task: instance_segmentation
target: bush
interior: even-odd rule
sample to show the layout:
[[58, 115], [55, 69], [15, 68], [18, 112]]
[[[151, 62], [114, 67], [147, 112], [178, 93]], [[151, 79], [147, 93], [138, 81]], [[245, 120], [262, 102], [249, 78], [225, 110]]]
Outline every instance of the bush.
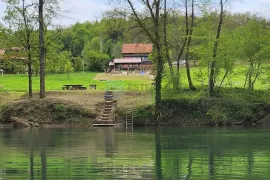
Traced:
[[92, 51], [87, 51], [89, 52], [85, 52], [84, 55], [85, 64], [87, 65], [88, 69], [88, 70], [96, 72], [100, 71], [104, 71], [108, 66], [109, 60], [110, 62], [110, 57], [106, 54], [100, 52]]

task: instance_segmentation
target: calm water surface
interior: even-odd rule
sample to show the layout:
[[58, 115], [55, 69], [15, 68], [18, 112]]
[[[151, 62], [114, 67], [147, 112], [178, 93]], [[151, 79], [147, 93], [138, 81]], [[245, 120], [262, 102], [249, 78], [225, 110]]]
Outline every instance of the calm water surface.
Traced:
[[20, 129], [16, 130], [8, 129], [0, 129], [0, 179], [9, 180], [17, 179], [21, 180], [28, 179], [117, 179], [200, 179], [270, 179], [270, 129], [251, 129], [229, 128], [174, 128], [135, 128], [133, 133], [119, 129], [107, 128], [85, 129], [58, 129], [54, 128], [50, 129]]

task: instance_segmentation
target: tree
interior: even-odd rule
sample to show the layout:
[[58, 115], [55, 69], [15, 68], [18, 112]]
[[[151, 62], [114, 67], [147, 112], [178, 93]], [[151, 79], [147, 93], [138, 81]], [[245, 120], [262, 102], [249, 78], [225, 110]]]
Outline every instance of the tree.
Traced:
[[[186, 41], [187, 41], [187, 45], [186, 49], [185, 58], [186, 71], [189, 87], [192, 90], [196, 90], [195, 86], [193, 85], [191, 76], [190, 71], [189, 61], [190, 55], [190, 49], [192, 37], [194, 25], [194, 0], [191, 0], [191, 5], [192, 9], [191, 16], [191, 24], [189, 28], [187, 8], [188, 6], [187, 0], [185, 0], [186, 14], [186, 34], [188, 34], [188, 38], [186, 39], [185, 39], [183, 47], [184, 47]], [[179, 70], [179, 60], [177, 66], [178, 68], [178, 72]]]
[[[59, 6], [59, 0], [49, 0], [43, 1], [45, 0], [39, 0], [38, 3], [38, 13], [39, 33], [39, 49], [40, 55], [39, 53], [40, 65], [40, 98], [45, 98], [45, 77], [46, 67], [45, 58], [46, 50], [46, 46], [49, 46], [50, 42], [47, 42], [47, 44], [45, 44], [45, 24], [47, 28], [47, 26], [49, 26], [52, 20], [52, 18], [58, 15], [59, 15], [60, 11]], [[53, 40], [54, 39], [50, 40], [53, 41]], [[45, 20], [44, 18], [45, 16]]]
[[40, 98], [45, 98], [45, 50], [44, 33], [44, 13], [43, 15], [44, 7], [44, 0], [39, 0], [38, 8], [39, 18], [38, 17], [39, 25], [39, 47], [40, 55], [39, 53], [40, 65]]
[[70, 61], [68, 61], [70, 60], [66, 61], [65, 68], [65, 72], [66, 72], [68, 76], [68, 80], [70, 76], [70, 73], [74, 71], [74, 70]]
[[97, 51], [90, 51], [92, 50], [84, 52], [84, 61], [88, 68], [88, 70], [98, 72], [106, 70], [106, 68], [108, 65], [110, 58], [108, 55]]
[[74, 57], [76, 58], [72, 57], [72, 60], [71, 58], [73, 66], [75, 71], [79, 71], [83, 70], [84, 63], [82, 58], [78, 57]]
[[255, 17], [251, 17], [251, 18], [244, 27], [239, 27], [238, 31], [239, 35], [239, 41], [241, 45], [242, 58], [248, 61], [248, 67], [246, 72], [246, 76], [245, 80], [244, 87], [250, 90], [254, 90], [254, 86], [262, 71], [264, 63], [270, 58], [270, 50], [269, 45], [270, 47], [270, 42], [268, 38], [269, 36], [269, 30], [266, 29], [264, 19], [259, 19]]
[[[167, 18], [167, 14], [168, 16], [167, 9], [167, 0], [164, 0], [164, 14], [162, 14], [163, 16], [163, 37], [165, 53], [165, 57], [167, 60], [167, 64], [168, 62], [170, 72], [170, 76], [172, 80], [173, 88], [175, 90], [177, 90], [179, 86], [179, 80], [176, 80], [176, 79], [173, 69], [171, 59], [169, 53], [169, 49], [167, 33], [167, 25], [168, 27]], [[178, 79], [180, 78], [178, 77], [177, 77]]]
[[36, 19], [35, 21], [36, 13], [34, 8], [35, 4], [35, 3], [24, 0], [14, 1], [16, 0], [8, 0], [4, 2], [8, 3], [7, 4], [6, 16], [4, 17], [5, 23], [6, 21], [9, 25], [9, 37], [7, 37], [10, 42], [14, 45], [15, 44], [21, 46], [26, 50], [27, 54], [28, 76], [28, 92], [30, 99], [32, 96], [32, 61], [33, 51], [35, 50], [36, 44]]
[[[163, 57], [162, 36], [160, 30], [162, 26], [160, 18], [161, 12], [160, 13], [161, 7], [161, 0], [155, 0], [152, 4], [147, 0], [143, 0], [141, 1], [147, 10], [147, 11], [150, 16], [151, 17], [144, 16], [137, 11], [132, 1], [130, 0], [126, 0], [130, 8], [131, 12], [131, 18], [132, 18], [136, 21], [138, 25], [143, 31], [147, 36], [151, 42], [152, 42], [154, 47], [153, 54], [156, 61], [156, 74], [155, 83], [156, 88], [155, 101], [156, 109], [159, 110], [161, 109], [161, 88], [163, 69], [164, 66]], [[151, 26], [149, 29], [149, 24], [145, 24], [149, 22]]]
[[113, 45], [112, 56], [113, 57], [117, 58], [121, 58], [122, 56], [122, 44], [119, 42], [117, 42], [117, 43]]
[[214, 93], [215, 81], [214, 77], [215, 71], [216, 59], [218, 47], [219, 39], [220, 39], [221, 29], [223, 21], [224, 11], [224, 4], [223, 0], [220, 0], [220, 7], [219, 22], [216, 35], [216, 38], [213, 49], [213, 54], [212, 61], [210, 63], [210, 67], [209, 82], [208, 86], [209, 90], [209, 94], [211, 97]]

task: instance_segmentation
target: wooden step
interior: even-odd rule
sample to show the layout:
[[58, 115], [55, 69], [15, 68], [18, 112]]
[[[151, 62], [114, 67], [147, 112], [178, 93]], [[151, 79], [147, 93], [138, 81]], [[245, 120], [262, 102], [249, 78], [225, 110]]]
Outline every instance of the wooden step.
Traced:
[[113, 124], [93, 124], [94, 127], [113, 127], [115, 125]]
[[104, 102], [106, 103], [110, 103], [108, 104], [113, 103], [115, 102], [111, 100], [110, 100], [106, 101]]
[[112, 122], [113, 124], [113, 120], [111, 119], [103, 120], [105, 119], [101, 119], [97, 120], [97, 124], [98, 123], [104, 122], [102, 123], [107, 122], [105, 123]]
[[108, 121], [106, 120], [111, 120], [111, 118], [109, 117], [102, 117], [98, 120], [103, 120]]

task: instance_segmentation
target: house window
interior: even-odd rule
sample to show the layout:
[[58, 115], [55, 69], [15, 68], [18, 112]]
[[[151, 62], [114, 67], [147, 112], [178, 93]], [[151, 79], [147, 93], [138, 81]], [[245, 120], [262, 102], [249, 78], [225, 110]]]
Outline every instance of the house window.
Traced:
[[142, 61], [143, 62], [148, 61], [148, 57], [141, 57]]

